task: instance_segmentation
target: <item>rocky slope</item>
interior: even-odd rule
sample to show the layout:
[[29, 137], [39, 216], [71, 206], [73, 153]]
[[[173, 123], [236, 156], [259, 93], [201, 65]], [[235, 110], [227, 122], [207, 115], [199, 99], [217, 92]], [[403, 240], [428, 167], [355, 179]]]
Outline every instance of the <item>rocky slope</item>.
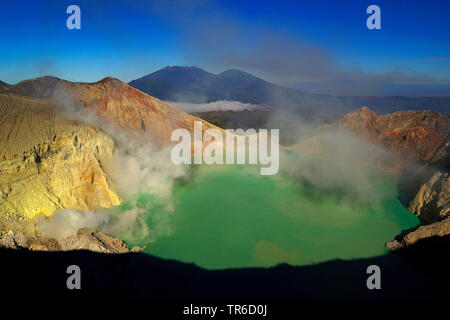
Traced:
[[[387, 248], [392, 250], [415, 243], [420, 239], [435, 236], [442, 236], [450, 233], [449, 223], [450, 199], [450, 187], [448, 175], [449, 168], [450, 118], [431, 110], [415, 111], [403, 111], [390, 114], [379, 114], [367, 108], [363, 107], [348, 114], [332, 125], [321, 126], [313, 135], [300, 141], [295, 147], [311, 152], [327, 153], [324, 140], [329, 131], [339, 129], [348, 130], [361, 138], [374, 148], [372, 165], [392, 171], [398, 172], [400, 176], [400, 189], [407, 197], [405, 204], [409, 211], [415, 214], [423, 221], [424, 225], [406, 235], [399, 236], [397, 240], [387, 244]], [[387, 150], [387, 154], [378, 150]]]
[[215, 127], [205, 121], [192, 116], [142, 92], [129, 86], [118, 79], [109, 78], [93, 83], [76, 83], [63, 80], [53, 77], [41, 77], [35, 79], [23, 81], [15, 85], [0, 88], [0, 93], [13, 94], [33, 98], [50, 99], [59, 107], [63, 116], [78, 119], [82, 118], [93, 125], [102, 126], [99, 122], [103, 120], [136, 136], [150, 138], [157, 143], [168, 144], [173, 130], [179, 128], [193, 130], [193, 120], [203, 121], [204, 127], [209, 128]]
[[358, 107], [367, 106], [380, 112], [391, 112], [399, 110], [412, 110], [431, 109], [436, 110], [444, 114], [448, 114], [450, 109], [450, 97], [410, 97], [392, 96], [388, 97], [366, 96], [347, 96], [316, 94], [277, 85], [243, 71], [234, 69], [225, 71], [219, 74], [213, 74], [196, 67], [169, 66], [130, 82], [130, 85], [162, 100], [199, 103], [223, 100], [234, 100], [247, 103], [266, 105], [277, 111], [286, 110], [299, 114], [312, 120], [318, 116], [335, 117], [340, 117]]
[[[115, 159], [118, 147], [116, 134], [125, 135], [132, 140], [150, 142], [160, 146], [169, 145], [172, 129], [185, 128], [192, 131], [194, 122], [201, 120], [141, 92], [116, 79], [107, 78], [95, 83], [74, 83], [51, 77], [43, 77], [21, 82], [15, 85], [0, 86], [0, 237], [11, 231], [18, 231], [31, 238], [36, 237], [36, 229], [25, 222], [40, 215], [49, 216], [57, 210], [68, 208], [86, 210], [106, 208], [118, 205], [123, 201], [105, 167], [107, 163]], [[215, 127], [203, 121], [203, 130]]]
[[440, 221], [425, 225], [420, 226], [415, 230], [402, 235], [397, 236], [394, 240], [386, 243], [386, 248], [391, 251], [394, 251], [414, 244], [421, 240], [429, 238], [438, 237], [442, 237], [450, 235], [450, 216]]
[[392, 114], [380, 115], [366, 108], [362, 108], [345, 116], [339, 121], [339, 125], [355, 133], [375, 145], [380, 145], [396, 155], [401, 161], [401, 188], [410, 198], [407, 204], [408, 210], [414, 213], [426, 223], [438, 222], [447, 217], [450, 210], [450, 187], [448, 179], [449, 164], [448, 166], [450, 139], [450, 118], [430, 110], [397, 112]]
[[[367, 108], [367, 106], [347, 114], [335, 123], [321, 126], [312, 135], [302, 139], [296, 147], [312, 152], [327, 153], [325, 140], [329, 132], [344, 129], [353, 133], [378, 151], [387, 150], [392, 158], [390, 164], [385, 163], [384, 168], [389, 170], [388, 166], [398, 165], [397, 171], [404, 169], [414, 163], [433, 165], [439, 165], [447, 160], [447, 150], [449, 146], [450, 124], [450, 118], [430, 110], [418, 111], [402, 111], [389, 114], [379, 114]], [[401, 161], [397, 161], [400, 157]]]
[[103, 253], [116, 253], [139, 252], [143, 250], [141, 247], [134, 247], [131, 251], [123, 241], [109, 236], [101, 232], [99, 232], [89, 228], [80, 228], [77, 233], [68, 237], [61, 239], [38, 238], [27, 236], [21, 233], [14, 233], [13, 231], [9, 231], [0, 241], [0, 247], [12, 249], [26, 249], [34, 251], [59, 251], [82, 250], [86, 250]]
[[[418, 183], [415, 181], [411, 188], [416, 191], [412, 200], [407, 203], [407, 207], [409, 211], [417, 215], [424, 224], [415, 230], [411, 230], [405, 234], [398, 235], [393, 241], [386, 243], [386, 248], [392, 251], [413, 244], [422, 239], [437, 236], [444, 236], [450, 234], [450, 184], [448, 170], [444, 172], [441, 169], [437, 171], [433, 170], [430, 179]], [[419, 174], [419, 178], [423, 176]]]
[[365, 107], [364, 107], [346, 115], [338, 121], [338, 125], [357, 134], [373, 144], [380, 144], [392, 152], [397, 153], [403, 157], [416, 162], [424, 162], [432, 164], [436, 163], [443, 159], [446, 155], [446, 149], [450, 143], [448, 142], [450, 131], [450, 118], [431, 110], [415, 111], [402, 111], [389, 114], [379, 114]]
[[105, 208], [120, 204], [120, 198], [102, 166], [105, 160], [112, 157], [115, 148], [113, 139], [100, 129], [65, 119], [57, 114], [57, 107], [52, 101], [0, 94], [0, 203], [0, 213], [1, 217], [19, 215], [29, 218], [42, 214], [49, 216], [56, 210], [64, 208], [75, 208], [83, 210]]
[[413, 200], [409, 204], [408, 209], [420, 217], [428, 223], [439, 221], [449, 215], [450, 207], [450, 184], [448, 172], [436, 171], [427, 182], [421, 185]]

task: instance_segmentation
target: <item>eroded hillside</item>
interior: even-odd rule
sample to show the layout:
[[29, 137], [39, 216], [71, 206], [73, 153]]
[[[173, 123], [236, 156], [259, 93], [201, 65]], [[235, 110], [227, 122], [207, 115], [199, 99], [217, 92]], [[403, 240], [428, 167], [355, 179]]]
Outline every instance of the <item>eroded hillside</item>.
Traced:
[[[194, 121], [200, 120], [135, 89], [116, 79], [108, 78], [95, 83], [73, 83], [51, 77], [45, 77], [24, 81], [14, 86], [8, 85], [0, 87], [0, 225], [3, 232], [20, 227], [22, 232], [26, 224], [17, 220], [27, 220], [42, 215], [49, 216], [57, 210], [68, 208], [84, 210], [107, 208], [120, 204], [122, 200], [107, 170], [107, 164], [117, 156], [118, 146], [117, 135], [126, 135], [125, 143], [135, 140], [160, 146], [169, 145], [172, 130], [179, 128], [193, 129]], [[203, 130], [214, 127], [203, 120]], [[32, 233], [36, 230], [32, 228], [24, 233]]]
[[205, 129], [215, 127], [207, 122], [192, 116], [142, 92], [129, 86], [118, 79], [112, 78], [107, 78], [94, 83], [71, 82], [52, 77], [42, 77], [23, 81], [15, 85], [0, 88], [0, 93], [10, 93], [28, 97], [50, 99], [59, 107], [63, 116], [84, 121], [97, 126], [103, 126], [98, 122], [104, 120], [117, 127], [123, 129], [135, 136], [149, 138], [157, 143], [166, 144], [170, 143], [170, 136], [173, 130], [180, 128], [185, 128], [193, 131], [193, 120], [202, 121]]
[[101, 165], [108, 158], [112, 158], [114, 151], [114, 143], [111, 137], [99, 129], [70, 120], [66, 120], [57, 114], [55, 105], [50, 101], [26, 98], [13, 95], [0, 95], [1, 121], [0, 132], [0, 181], [1, 187], [0, 214], [4, 216], [18, 215], [30, 218], [42, 214], [49, 216], [56, 210], [64, 208], [90, 209], [106, 208], [120, 203], [120, 199]]
[[406, 197], [403, 201], [408, 210], [417, 215], [427, 227], [423, 226], [414, 231], [402, 236], [386, 246], [391, 250], [412, 244], [421, 239], [438, 235], [443, 236], [450, 233], [448, 216], [450, 211], [448, 170], [449, 166], [449, 152], [450, 118], [431, 110], [415, 111], [402, 111], [389, 114], [379, 114], [365, 107], [347, 114], [334, 124], [319, 127], [314, 134], [301, 140], [295, 147], [308, 152], [317, 152], [335, 156], [329, 137], [340, 130], [346, 130], [359, 137], [369, 146], [369, 154], [365, 158], [368, 165], [399, 173], [400, 190]]

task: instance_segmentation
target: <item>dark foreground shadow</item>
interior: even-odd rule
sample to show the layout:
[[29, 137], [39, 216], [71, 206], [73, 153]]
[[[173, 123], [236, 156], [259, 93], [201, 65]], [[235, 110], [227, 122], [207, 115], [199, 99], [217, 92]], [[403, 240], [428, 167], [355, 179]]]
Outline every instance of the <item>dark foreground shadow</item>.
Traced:
[[[149, 255], [132, 253], [117, 255], [108, 255], [82, 251], [51, 253], [9, 250], [5, 249], [0, 250], [0, 276], [1, 290], [9, 296], [44, 300], [78, 298], [92, 300], [103, 299], [140, 300], [182, 300], [186, 301], [211, 300], [239, 300], [243, 299], [260, 300], [348, 300], [384, 299], [388, 300], [421, 299], [448, 299], [450, 284], [450, 237], [428, 239], [408, 248], [380, 257], [344, 261], [336, 260], [311, 266], [294, 267], [287, 265], [281, 265], [269, 269], [257, 268], [210, 271], [202, 269], [194, 265], [156, 258]], [[66, 286], [67, 277], [66, 270], [68, 266], [75, 264], [81, 268], [82, 290], [68, 290]], [[375, 264], [381, 268], [381, 290], [368, 290], [366, 286], [367, 275], [366, 270], [368, 266]]]

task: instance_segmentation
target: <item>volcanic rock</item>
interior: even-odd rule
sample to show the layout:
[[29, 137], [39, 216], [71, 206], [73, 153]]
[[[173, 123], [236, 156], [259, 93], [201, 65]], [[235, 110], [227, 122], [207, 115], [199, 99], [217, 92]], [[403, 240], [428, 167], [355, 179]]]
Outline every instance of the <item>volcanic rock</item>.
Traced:
[[0, 93], [8, 93], [35, 98], [50, 99], [63, 111], [63, 115], [78, 119], [85, 118], [91, 125], [102, 127], [101, 121], [105, 120], [110, 124], [136, 136], [147, 139], [151, 138], [154, 142], [169, 145], [172, 131], [179, 128], [183, 128], [193, 131], [193, 120], [202, 121], [204, 129], [217, 128], [207, 122], [192, 116], [138, 90], [117, 79], [109, 77], [94, 83], [71, 82], [53, 77], [41, 77], [36, 79], [26, 80], [12, 86], [0, 88]]
[[[125, 242], [89, 228], [81, 228], [73, 235], [59, 240], [43, 238], [38, 238], [27, 236], [21, 233], [14, 234], [11, 230], [0, 240], [0, 247], [3, 247], [13, 249], [25, 249], [35, 251], [58, 251], [81, 250], [87, 250], [104, 253], [125, 253], [130, 251]], [[136, 252], [142, 251], [143, 249], [135, 246], [131, 251]]]
[[415, 230], [405, 234], [404, 236], [399, 236], [394, 240], [385, 244], [385, 247], [390, 251], [394, 251], [414, 244], [423, 239], [435, 237], [443, 237], [450, 234], [450, 217], [448, 217], [441, 221], [433, 223], [427, 225], [423, 225], [419, 227]]
[[84, 210], [105, 208], [120, 204], [121, 200], [103, 168], [104, 161], [112, 157], [115, 151], [114, 140], [102, 130], [66, 119], [58, 115], [55, 104], [50, 101], [17, 96], [0, 94], [0, 215], [19, 215], [29, 218], [42, 214], [49, 217], [56, 209], [71, 208]]
[[428, 181], [421, 186], [414, 199], [409, 204], [408, 210], [412, 212], [428, 223], [432, 223], [443, 219], [450, 214], [450, 182], [448, 173], [444, 173], [438, 170]]
[[[131, 87], [117, 79], [107, 78], [95, 83], [74, 83], [52, 77], [42, 77], [21, 82], [15, 85], [0, 85], [0, 235], [3, 246], [29, 248], [33, 250], [62, 250], [85, 249], [103, 252], [124, 252], [128, 250], [124, 243], [97, 232], [82, 229], [75, 235], [58, 241], [44, 238], [34, 224], [34, 218], [40, 215], [50, 216], [57, 210], [68, 208], [80, 210], [93, 210], [117, 206], [123, 202], [107, 169], [109, 163], [117, 157], [119, 145], [117, 135], [145, 143], [151, 143], [157, 146], [169, 145], [172, 131], [181, 127], [193, 132], [194, 121], [202, 121], [203, 130], [216, 127]], [[133, 251], [142, 250], [136, 247]]]
[[431, 110], [415, 111], [401, 111], [389, 114], [380, 114], [364, 107], [347, 114], [334, 124], [319, 127], [315, 134], [301, 140], [296, 147], [309, 152], [328, 153], [324, 138], [333, 130], [345, 130], [359, 137], [375, 150], [387, 150], [388, 152], [373, 152], [373, 156], [368, 157], [371, 161], [368, 165], [373, 165], [379, 168], [399, 173], [400, 189], [407, 199], [403, 201], [408, 210], [418, 216], [425, 225], [407, 235], [386, 244], [386, 248], [393, 250], [414, 243], [418, 240], [436, 235], [446, 235], [449, 231], [449, 222], [448, 217], [450, 210], [450, 185], [448, 172], [450, 155], [449, 151], [450, 118]]
[[418, 162], [423, 161], [430, 163], [435, 163], [443, 159], [446, 155], [446, 149], [449, 145], [450, 123], [450, 118], [431, 110], [415, 111], [401, 111], [389, 114], [379, 114], [365, 107], [363, 107], [348, 114], [338, 121], [338, 125], [364, 138], [372, 144], [380, 144], [391, 151], [400, 154], [408, 159]]

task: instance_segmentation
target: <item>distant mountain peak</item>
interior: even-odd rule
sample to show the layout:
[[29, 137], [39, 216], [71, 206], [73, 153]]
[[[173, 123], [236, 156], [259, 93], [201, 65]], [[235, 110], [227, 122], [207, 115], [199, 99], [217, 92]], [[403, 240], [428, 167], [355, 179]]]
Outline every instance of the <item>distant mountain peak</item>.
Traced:
[[172, 70], [170, 71], [179, 70], [195, 70], [202, 71], [206, 72], [206, 71], [199, 67], [193, 66], [167, 66], [162, 69], [158, 70], [159, 71], [167, 71]]
[[[300, 90], [296, 87], [286, 87], [270, 82], [239, 69], [230, 69], [217, 74], [213, 74], [198, 67], [168, 66], [141, 78], [132, 81], [128, 84], [141, 91], [149, 94], [162, 100], [183, 102], [198, 103], [210, 102], [222, 100], [232, 100], [247, 103], [265, 105], [295, 112], [314, 117], [320, 115], [330, 118], [340, 116], [359, 107], [366, 106], [377, 112], [382, 113], [411, 109], [434, 109], [444, 114], [448, 114], [450, 107], [450, 97], [422, 97], [418, 98], [398, 97], [379, 97], [371, 95], [363, 96], [327, 94], [318, 94], [310, 90]], [[335, 83], [343, 83], [350, 89], [349, 94], [358, 83], [347, 79]]]
[[108, 76], [104, 78], [99, 81], [100, 82], [111, 81], [115, 81], [119, 80], [120, 81], [119, 79], [112, 77]]
[[190, 73], [197, 74], [212, 74], [198, 67], [194, 66], [167, 66], [162, 69], [160, 69], [142, 78], [146, 78], [152, 75], [159, 74], [192, 74]]
[[119, 79], [112, 77], [108, 76], [94, 83], [102, 83], [106, 84], [115, 83], [115, 84], [119, 83], [125, 85], [127, 85], [124, 82]]
[[175, 83], [180, 80], [183, 81], [183, 79], [188, 79], [194, 77], [196, 80], [199, 78], [213, 77], [214, 75], [198, 67], [194, 66], [167, 66], [162, 69], [160, 69], [154, 72], [134, 80], [130, 82], [130, 84], [135, 83], [141, 81], [147, 81], [155, 79], [160, 79], [171, 82], [174, 81]]
[[65, 81], [55, 76], [45, 75], [46, 76], [42, 76], [30, 79], [27, 79], [19, 82], [18, 84], [32, 82], [40, 83], [41, 82], [52, 82], [61, 81]]
[[363, 107], [356, 110], [356, 111], [360, 112], [369, 113], [377, 113], [366, 106], [363, 106]]
[[187, 67], [177, 66], [168, 66], [164, 68], [138, 79], [131, 81], [129, 84], [133, 87], [149, 94], [163, 100], [199, 103], [222, 100], [236, 100], [241, 102], [258, 104], [264, 102], [269, 91], [279, 89], [277, 86], [243, 71], [236, 69], [230, 69], [218, 74], [214, 74], [194, 66]]
[[42, 76], [36, 78], [24, 80], [14, 85], [0, 85], [0, 93], [12, 93], [21, 95], [25, 95], [45, 97], [51, 97], [54, 93], [56, 89], [62, 86], [68, 87], [76, 85], [89, 85], [102, 84], [108, 87], [121, 87], [128, 86], [127, 84], [116, 78], [110, 77], [106, 77], [98, 81], [94, 82], [73, 82], [66, 80], [53, 76]]
[[230, 74], [235, 75], [242, 75], [255, 77], [255, 76], [247, 72], [237, 69], [229, 69], [224, 71], [217, 75], [226, 75]]

